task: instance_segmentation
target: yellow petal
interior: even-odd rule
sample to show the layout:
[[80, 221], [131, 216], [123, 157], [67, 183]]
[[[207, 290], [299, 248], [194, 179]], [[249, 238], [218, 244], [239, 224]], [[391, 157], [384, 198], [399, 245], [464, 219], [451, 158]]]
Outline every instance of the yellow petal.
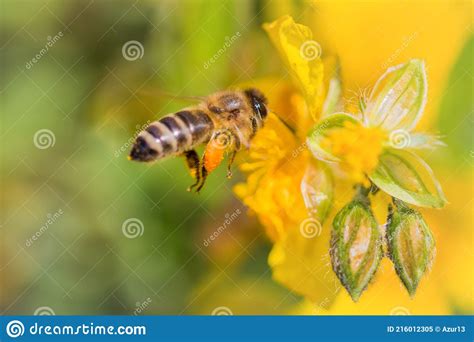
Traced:
[[233, 189], [236, 195], [241, 198], [245, 205], [257, 214], [259, 220], [265, 229], [269, 237], [272, 241], [277, 241], [284, 235], [286, 230], [307, 215], [307, 211], [301, 193], [295, 190], [299, 190], [308, 156], [300, 156], [288, 162], [283, 161], [277, 168], [267, 170], [263, 169], [252, 173], [247, 177], [247, 182], [239, 184]]
[[367, 104], [367, 108], [364, 113], [364, 117], [368, 125], [381, 126], [388, 131], [399, 129], [410, 131], [414, 128], [421, 117], [426, 103], [427, 85], [425, 66], [422, 60], [412, 59], [406, 63], [398, 66], [392, 66], [384, 73], [374, 86], [371, 96]]
[[314, 302], [319, 303], [324, 301], [329, 303], [332, 302], [341, 287], [331, 268], [328, 251], [330, 231], [328, 227], [322, 227], [310, 219], [306, 218], [297, 225], [287, 230], [285, 237], [275, 243], [269, 257], [269, 263], [273, 271], [273, 278], [295, 292], [304, 296]]
[[321, 163], [312, 160], [306, 168], [304, 176], [301, 182], [301, 191], [308, 213], [323, 225], [332, 207], [334, 192], [334, 187], [332, 174], [329, 168], [322, 163]]
[[324, 94], [323, 71], [323, 64], [320, 57], [321, 53], [320, 44], [313, 39], [311, 30], [306, 26], [295, 23], [293, 19], [289, 16], [284, 16], [271, 23], [264, 24], [264, 28], [267, 32], [272, 42], [275, 46], [292, 74], [298, 82], [305, 97], [309, 111], [315, 121], [320, 115]]

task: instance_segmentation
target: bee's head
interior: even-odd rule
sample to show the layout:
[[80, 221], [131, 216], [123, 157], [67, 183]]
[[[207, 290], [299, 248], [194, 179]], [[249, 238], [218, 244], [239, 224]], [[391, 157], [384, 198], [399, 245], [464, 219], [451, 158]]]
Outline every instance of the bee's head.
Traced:
[[261, 119], [265, 119], [268, 113], [266, 105], [267, 105], [267, 100], [265, 96], [257, 89], [253, 88], [249, 88], [244, 91], [244, 92], [250, 103], [254, 113], [260, 117]]

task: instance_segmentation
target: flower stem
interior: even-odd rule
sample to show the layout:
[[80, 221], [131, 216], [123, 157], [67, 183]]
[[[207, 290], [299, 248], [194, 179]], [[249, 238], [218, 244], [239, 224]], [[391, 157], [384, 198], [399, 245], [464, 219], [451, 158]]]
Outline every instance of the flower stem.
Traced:
[[370, 202], [368, 196], [370, 192], [371, 188], [369, 187], [365, 188], [362, 184], [358, 184], [354, 187], [356, 187], [356, 193], [354, 197], [354, 200], [356, 200], [367, 205], [370, 205]]

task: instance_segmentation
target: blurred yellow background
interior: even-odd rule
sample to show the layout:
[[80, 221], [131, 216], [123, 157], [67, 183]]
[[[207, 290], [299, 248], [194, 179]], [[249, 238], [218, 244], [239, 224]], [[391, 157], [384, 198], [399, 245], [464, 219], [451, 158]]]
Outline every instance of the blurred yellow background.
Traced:
[[[474, 313], [473, 286], [474, 282], [473, 189], [473, 50], [472, 1], [258, 1], [218, 0], [158, 1], [24, 1], [2, 0], [1, 5], [1, 91], [0, 124], [1, 148], [0, 306], [2, 314], [210, 314], [214, 313], [251, 314], [443, 314]], [[429, 85], [427, 110], [418, 129], [440, 134], [448, 146], [424, 155], [442, 183], [449, 204], [445, 209], [423, 211], [437, 241], [437, 255], [432, 270], [422, 281], [415, 299], [410, 299], [394, 275], [391, 264], [385, 261], [375, 280], [356, 305], [342, 291], [331, 306], [325, 302], [311, 302], [274, 281], [267, 260], [271, 245], [261, 226], [232, 192], [232, 186], [242, 178], [236, 171], [231, 182], [226, 179], [224, 166], [212, 174], [200, 196], [185, 190], [193, 182], [179, 157], [148, 166], [126, 160], [131, 138], [146, 123], [189, 104], [159, 94], [163, 91], [178, 95], [200, 95], [269, 77], [287, 78], [287, 74], [261, 25], [287, 13], [311, 28], [325, 56], [338, 56], [345, 99], [373, 84], [387, 67], [418, 57], [426, 61]], [[224, 224], [226, 228], [212, 240], [205, 242]]]

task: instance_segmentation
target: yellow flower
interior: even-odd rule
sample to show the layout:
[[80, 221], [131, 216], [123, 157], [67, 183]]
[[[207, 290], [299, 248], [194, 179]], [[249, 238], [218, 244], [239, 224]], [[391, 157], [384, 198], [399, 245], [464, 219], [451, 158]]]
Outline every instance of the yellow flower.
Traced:
[[367, 176], [379, 188], [388, 194], [405, 202], [419, 206], [439, 208], [444, 206], [446, 200], [439, 184], [428, 165], [411, 151], [413, 150], [431, 148], [441, 144], [435, 137], [425, 134], [412, 132], [423, 114], [427, 96], [427, 78], [423, 61], [414, 59], [404, 64], [388, 68], [375, 84], [368, 99], [359, 98], [360, 113], [338, 113], [327, 116], [316, 125], [308, 137], [308, 144], [315, 157], [323, 161], [340, 164], [342, 170], [346, 170], [353, 182], [368, 183]]
[[279, 81], [252, 83], [267, 95], [271, 110], [279, 115], [270, 114], [263, 129], [258, 132], [252, 141], [248, 160], [241, 164], [240, 168], [247, 176], [246, 182], [235, 186], [235, 192], [259, 219], [274, 244], [269, 260], [274, 278], [296, 292], [314, 300], [332, 299], [338, 289], [337, 280], [330, 269], [327, 254], [329, 239], [328, 229], [322, 229], [321, 223], [327, 215], [332, 197], [326, 193], [317, 193], [320, 187], [333, 188], [327, 185], [332, 181], [328, 176], [325, 169], [312, 158], [306, 146], [305, 139], [308, 129], [314, 125], [321, 114], [324, 102], [325, 85], [323, 75], [323, 66], [319, 44], [313, 40], [311, 31], [305, 26], [295, 23], [291, 17], [285, 16], [264, 27], [289, 70], [298, 88], [286, 82]]
[[300, 89], [306, 100], [307, 108], [315, 120], [319, 117], [324, 97], [323, 69], [324, 69], [321, 59], [321, 48], [318, 42], [314, 41], [311, 30], [306, 26], [295, 23], [291, 17], [284, 16], [279, 19], [269, 24], [264, 24], [264, 28], [267, 32], [272, 42], [279, 52], [280, 56], [287, 66], [296, 81], [299, 85]]
[[[427, 96], [427, 79], [423, 61], [411, 60], [405, 64], [389, 68], [376, 83], [368, 99], [363, 98], [359, 100], [360, 113], [349, 114], [343, 113], [332, 114], [322, 119], [308, 136], [308, 144], [314, 156], [324, 162], [328, 162], [349, 174], [351, 180], [368, 188], [370, 181], [380, 190], [393, 197], [397, 208], [393, 213], [392, 209], [388, 218], [386, 243], [396, 271], [411, 295], [415, 294], [420, 279], [425, 273], [434, 248], [434, 240], [422, 239], [426, 243], [418, 244], [413, 241], [421, 232], [428, 237], [432, 236], [429, 228], [416, 210], [408, 208], [404, 202], [423, 207], [442, 208], [446, 201], [440, 185], [427, 164], [411, 151], [415, 149], [430, 148], [439, 143], [432, 137], [412, 131], [423, 114]], [[331, 238], [331, 258], [333, 267], [342, 283], [350, 293], [353, 299], [357, 300], [368, 284], [377, 268], [370, 268], [371, 260], [378, 263], [378, 258], [366, 258], [367, 263], [354, 270], [350, 269], [355, 257], [347, 251], [358, 249], [357, 240], [346, 239], [342, 233], [351, 230], [365, 238], [370, 237], [374, 247], [363, 252], [373, 256], [382, 244], [383, 238], [374, 219], [370, 235], [358, 232], [366, 225], [356, 224], [345, 224], [338, 218], [345, 217], [345, 212], [354, 206], [360, 204], [370, 212], [370, 191], [359, 187], [358, 194], [351, 203], [338, 213], [334, 220]], [[405, 234], [416, 230], [417, 234]], [[366, 269], [371, 270], [366, 274], [362, 272]], [[367, 280], [359, 283], [358, 278]], [[409, 258], [401, 257], [407, 255], [414, 256]], [[414, 271], [407, 273], [407, 268]], [[402, 233], [404, 238], [398, 238]]]
[[350, 178], [357, 183], [363, 183], [368, 186], [366, 177], [365, 175], [370, 173], [374, 170], [378, 163], [379, 157], [383, 149], [383, 143], [385, 139], [385, 135], [383, 131], [376, 127], [366, 127], [357, 125], [347, 120], [342, 127], [331, 131], [322, 141], [322, 145], [331, 151], [331, 153], [342, 161], [342, 166], [345, 171], [349, 173]]
[[[286, 16], [264, 26], [299, 88], [299, 92], [286, 84], [268, 84], [260, 87], [269, 97], [270, 108], [281, 116], [271, 113], [264, 128], [259, 131], [253, 140], [248, 160], [239, 166], [247, 175], [247, 182], [236, 185], [235, 192], [258, 217], [274, 244], [269, 260], [274, 278], [296, 292], [316, 302], [326, 301], [331, 302], [340, 288], [330, 267], [328, 252], [329, 230], [324, 225], [332, 206], [339, 208], [346, 204], [340, 200], [352, 191], [336, 168], [348, 173], [350, 182], [369, 185], [367, 176], [380, 190], [393, 197], [419, 206], [442, 207], [445, 202], [444, 196], [428, 165], [415, 155], [404, 150], [429, 147], [436, 144], [436, 139], [412, 131], [423, 114], [427, 96], [427, 84], [424, 63], [419, 60], [411, 60], [405, 64], [389, 68], [376, 83], [369, 97], [359, 99], [359, 112], [351, 114], [341, 113], [332, 114], [340, 105], [340, 84], [336, 78], [324, 80], [320, 47], [307, 27], [295, 23], [291, 17]], [[330, 170], [321, 163], [328, 162], [339, 180], [335, 185]], [[335, 188], [341, 188], [341, 183], [346, 188], [333, 199]], [[274, 89], [285, 88], [286, 94]], [[375, 203], [374, 210], [378, 212], [380, 206]], [[279, 99], [272, 98], [276, 93]]]
[[307, 153], [293, 158], [292, 151], [296, 149], [298, 145], [296, 137], [274, 114], [270, 114], [266, 122], [266, 127], [258, 132], [252, 143], [249, 153], [249, 160], [240, 165], [240, 170], [248, 174], [246, 183], [236, 185], [234, 190], [247, 206], [257, 213], [270, 238], [275, 242], [283, 235], [290, 222], [295, 223], [301, 215], [306, 210], [298, 192], [293, 189], [299, 188], [298, 179], [302, 177], [301, 173], [308, 158]]

